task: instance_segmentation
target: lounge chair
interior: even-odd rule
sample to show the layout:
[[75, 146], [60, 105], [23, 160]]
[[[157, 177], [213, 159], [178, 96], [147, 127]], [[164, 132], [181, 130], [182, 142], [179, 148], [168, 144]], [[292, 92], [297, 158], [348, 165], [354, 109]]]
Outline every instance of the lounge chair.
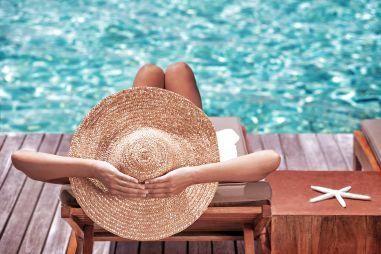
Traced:
[[[163, 241], [212, 241], [235, 240], [244, 240], [244, 245], [245, 253], [255, 253], [254, 244], [254, 239], [258, 238], [270, 221], [271, 215], [271, 211], [269, 202], [271, 195], [271, 189], [268, 183], [262, 181], [257, 183], [220, 183], [215, 196], [209, 207], [197, 221], [185, 230], [173, 236], [163, 239]], [[72, 230], [67, 253], [92, 253], [93, 245], [94, 241], [130, 241], [117, 236], [105, 230], [94, 223], [84, 212], [79, 206], [72, 195], [69, 187], [65, 186], [62, 190], [60, 196], [62, 202], [61, 215], [69, 224]], [[211, 118], [214, 125], [217, 130], [229, 128], [234, 130], [240, 137], [240, 141], [236, 145], [238, 155], [242, 155], [247, 153], [245, 134], [245, 130], [239, 123], [238, 118]]]
[[361, 125], [361, 129], [354, 132], [354, 145], [353, 166], [354, 170], [366, 170], [381, 171], [381, 119], [371, 119], [362, 121]]

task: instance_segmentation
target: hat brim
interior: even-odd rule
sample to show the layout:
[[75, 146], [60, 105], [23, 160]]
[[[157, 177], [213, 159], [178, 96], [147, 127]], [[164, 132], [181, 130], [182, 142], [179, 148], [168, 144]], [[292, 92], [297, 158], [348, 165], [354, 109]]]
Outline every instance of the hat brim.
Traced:
[[[110, 145], [120, 133], [127, 133], [138, 128], [146, 127], [159, 129], [177, 137], [191, 145], [192, 154], [178, 157], [178, 165], [199, 165], [219, 161], [218, 145], [215, 130], [211, 122], [202, 110], [195, 106], [192, 102], [177, 94], [160, 88], [135, 88], [122, 91], [107, 97], [95, 106], [85, 117], [73, 136], [68, 156], [105, 160], [103, 155], [109, 152]], [[105, 192], [94, 183], [94, 179], [87, 178], [71, 177], [70, 180], [75, 197], [86, 214], [97, 224], [107, 230], [121, 237], [136, 240], [158, 240], [180, 232], [196, 221], [207, 208], [215, 193], [218, 183], [208, 183], [189, 186], [179, 194], [165, 198], [126, 198]], [[158, 168], [158, 172], [163, 173]]]

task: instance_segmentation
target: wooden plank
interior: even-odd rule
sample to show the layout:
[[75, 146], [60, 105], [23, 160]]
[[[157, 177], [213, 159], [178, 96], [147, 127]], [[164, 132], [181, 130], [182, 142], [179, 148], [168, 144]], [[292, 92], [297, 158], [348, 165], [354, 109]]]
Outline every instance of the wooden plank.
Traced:
[[[245, 250], [244, 241], [242, 240], [237, 240], [236, 243], [236, 254], [245, 254]], [[255, 242], [254, 240], [255, 254], [262, 254], [262, 250], [261, 250], [259, 241], [256, 240]]]
[[[3, 234], [4, 229], [13, 209], [14, 205], [15, 204], [26, 178], [26, 177], [23, 173], [12, 167], [7, 176], [0, 191], [0, 202], [1, 206], [0, 213], [0, 233]], [[43, 134], [28, 134], [25, 139], [22, 148], [32, 149], [37, 151], [42, 141]]]
[[116, 244], [118, 243], [114, 242], [110, 242], [110, 246], [109, 253], [107, 254], [115, 254], [116, 250]]
[[113, 246], [110, 241], [105, 242], [101, 241], [96, 241], [95, 243], [94, 241], [93, 254], [108, 254], [113, 253], [113, 249], [112, 251]]
[[164, 242], [164, 254], [186, 254], [187, 252], [187, 242], [185, 241], [181, 241], [177, 242], [173, 241], [168, 241]]
[[287, 169], [290, 170], [303, 170], [307, 169], [307, 164], [305, 159], [303, 150], [298, 140], [297, 135], [298, 134], [280, 134], [280, 141], [284, 155]]
[[115, 254], [126, 254], [124, 253], [133, 254], [138, 254], [139, 252], [139, 242], [118, 242], [116, 245]]
[[261, 139], [261, 135], [259, 134], [247, 134], [246, 139], [247, 137], [247, 141], [248, 151], [250, 153], [256, 152], [262, 150], [263, 150], [263, 144]]
[[271, 238], [271, 253], [277, 254], [290, 253], [311, 253], [311, 226], [312, 220], [311, 216], [273, 216], [271, 225], [272, 229]]
[[188, 251], [189, 254], [211, 254], [212, 252], [212, 245], [210, 241], [205, 241], [201, 242], [201, 241], [199, 242], [189, 242], [189, 246]]
[[140, 245], [140, 254], [151, 254], [162, 253], [163, 247], [163, 242], [155, 241], [147, 241], [145, 242], [141, 242]]
[[367, 216], [307, 216], [311, 218], [311, 224], [309, 229], [304, 234], [312, 233], [311, 242], [311, 253], [330, 253], [334, 254], [338, 253], [376, 253], [380, 250], [373, 252], [366, 249], [366, 237], [368, 234], [366, 222]]
[[7, 136], [6, 134], [0, 134], [0, 149], [2, 149], [3, 144]]
[[216, 254], [222, 253], [229, 254], [234, 254], [235, 252], [235, 250], [234, 241], [212, 241], [212, 245], [213, 253]]
[[61, 218], [61, 213], [60, 204], [58, 204], [56, 208], [56, 210], [54, 218], [51, 226], [49, 230], [48, 236], [42, 253], [47, 254], [57, 254], [64, 253], [67, 247], [69, 241], [71, 229], [69, 225]]
[[381, 221], [380, 217], [378, 217], [368, 216], [366, 220], [367, 233], [366, 238], [366, 246], [365, 246], [368, 253], [378, 253], [381, 248]]
[[319, 142], [316, 136], [316, 134], [310, 133], [306, 134], [298, 134], [299, 143], [300, 143], [302, 149], [303, 149], [307, 165], [309, 170], [327, 170], [328, 166]]
[[287, 166], [286, 166], [284, 154], [282, 149], [278, 134], [263, 134], [261, 137], [264, 149], [271, 149], [275, 151], [282, 157], [280, 165], [278, 168], [278, 170], [282, 170], [287, 169]]
[[[40, 194], [43, 187], [43, 183], [28, 178], [25, 183], [12, 213], [9, 219], [1, 239], [0, 242], [0, 253], [16, 253], [18, 250], [23, 239], [24, 233], [27, 228]], [[51, 153], [55, 153], [58, 147], [60, 139], [60, 135], [52, 134], [46, 134], [40, 147], [39, 151], [44, 152]]]
[[[245, 240], [237, 240], [236, 242], [235, 240], [236, 250], [236, 254], [245, 254], [244, 241]], [[256, 252], [255, 252], [256, 254], [258, 253]]]
[[[38, 200], [35, 210], [33, 213], [19, 251], [21, 253], [41, 253], [46, 239], [48, 235], [50, 226], [53, 220], [58, 202], [59, 194], [60, 190], [60, 186], [52, 184], [45, 183], [39, 199]], [[34, 232], [40, 232], [37, 234]]]
[[352, 164], [353, 160], [353, 135], [351, 134], [345, 134], [341, 133], [343, 134], [335, 134], [334, 137], [337, 143], [344, 158], [348, 170], [352, 170], [353, 168]]
[[[12, 153], [20, 148], [24, 140], [25, 136], [24, 134], [19, 133], [17, 134], [9, 134], [4, 142], [4, 143], [1, 150], [0, 151], [0, 190], [2, 186], [11, 166], [11, 155]], [[27, 147], [22, 147], [25, 148]]]
[[[60, 214], [60, 210], [61, 204], [59, 203], [56, 209], [55, 215], [51, 226], [48, 233], [48, 237], [46, 241], [44, 246], [43, 253], [62, 253], [62, 250], [66, 250], [69, 241], [71, 230], [70, 226], [61, 218]], [[72, 135], [68, 134], [64, 134], [60, 143], [58, 150], [56, 154], [64, 156], [68, 153], [72, 136]]]
[[[32, 253], [30, 252], [38, 253], [42, 252], [45, 240], [47, 237], [49, 230], [51, 224], [53, 219], [59, 199], [60, 186], [55, 184], [44, 183], [42, 191], [39, 198], [34, 212], [30, 221], [25, 235], [23, 241], [19, 250], [20, 253]], [[58, 140], [58, 146], [62, 139], [62, 134], [46, 134], [46, 139], [53, 139]], [[35, 232], [40, 232], [36, 235]]]
[[318, 134], [317, 137], [324, 154], [328, 167], [329, 170], [344, 170], [342, 171], [348, 170], [347, 166], [344, 159], [342, 155], [339, 147], [336, 142], [334, 137], [333, 134]]

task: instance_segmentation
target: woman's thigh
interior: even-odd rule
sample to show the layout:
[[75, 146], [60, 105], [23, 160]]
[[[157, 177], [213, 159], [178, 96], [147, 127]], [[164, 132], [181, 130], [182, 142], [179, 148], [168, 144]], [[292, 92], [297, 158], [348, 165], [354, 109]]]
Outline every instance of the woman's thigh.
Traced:
[[197, 106], [202, 109], [202, 104], [201, 97], [199, 91], [197, 87], [196, 80], [193, 72], [189, 65], [183, 62], [179, 62], [171, 65], [166, 69], [165, 74], [165, 89], [175, 92], [185, 97], [191, 101]]

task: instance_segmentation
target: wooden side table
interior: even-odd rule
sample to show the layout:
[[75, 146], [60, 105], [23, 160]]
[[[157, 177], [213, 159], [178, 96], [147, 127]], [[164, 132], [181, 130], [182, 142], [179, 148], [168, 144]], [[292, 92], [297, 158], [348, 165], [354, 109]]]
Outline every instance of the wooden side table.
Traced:
[[[381, 253], [381, 174], [376, 172], [298, 171], [277, 171], [267, 178], [273, 189], [272, 206], [271, 235], [271, 253], [305, 253]], [[310, 189], [310, 185], [317, 185], [335, 189], [342, 188], [349, 185], [353, 187], [350, 192], [371, 195], [372, 201], [365, 201], [345, 199], [348, 208], [342, 208], [335, 198], [315, 203], [310, 203], [309, 199], [321, 194]]]

